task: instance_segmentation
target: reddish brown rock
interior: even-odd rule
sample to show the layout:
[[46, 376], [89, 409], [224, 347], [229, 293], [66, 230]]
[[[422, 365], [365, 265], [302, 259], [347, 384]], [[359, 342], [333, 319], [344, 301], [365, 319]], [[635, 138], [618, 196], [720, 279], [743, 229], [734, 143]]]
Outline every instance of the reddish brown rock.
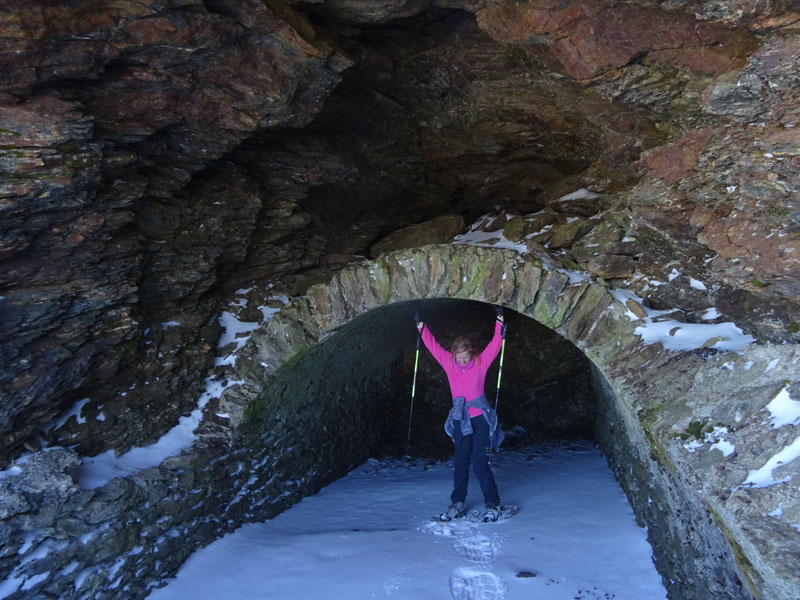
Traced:
[[694, 169], [700, 155], [711, 134], [711, 130], [707, 127], [687, 133], [682, 137], [666, 146], [657, 148], [649, 151], [644, 154], [642, 159], [649, 171], [650, 175], [659, 179], [670, 185], [676, 183]]
[[[638, 56], [651, 53], [653, 58], [678, 66], [688, 66], [700, 72], [717, 74], [744, 63], [744, 58], [758, 46], [753, 36], [708, 23], [700, 23], [691, 15], [628, 3], [619, 3], [608, 0], [580, 0], [572, 2], [531, 2], [514, 4], [492, 3], [478, 13], [480, 26], [497, 39], [515, 43], [527, 43], [535, 39], [546, 44], [566, 70], [577, 79], [589, 79], [611, 69], [622, 67]], [[697, 54], [696, 48], [701, 48], [703, 53]]]
[[752, 273], [762, 281], [774, 277], [783, 277], [795, 279], [800, 277], [800, 235], [780, 229], [770, 229], [762, 222], [749, 218], [746, 214], [736, 211], [727, 218], [708, 220], [697, 239], [719, 254], [715, 261], [724, 268], [729, 261], [735, 261], [737, 268]]

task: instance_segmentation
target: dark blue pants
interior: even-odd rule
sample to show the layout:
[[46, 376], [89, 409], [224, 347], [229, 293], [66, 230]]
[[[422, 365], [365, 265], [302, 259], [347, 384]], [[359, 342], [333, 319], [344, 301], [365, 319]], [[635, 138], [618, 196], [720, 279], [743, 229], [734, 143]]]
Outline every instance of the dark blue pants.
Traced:
[[490, 427], [483, 416], [471, 417], [473, 433], [465, 436], [461, 433], [459, 421], [455, 423], [455, 427], [453, 432], [455, 449], [454, 462], [454, 487], [451, 496], [451, 503], [465, 502], [467, 494], [470, 462], [472, 462], [473, 470], [479, 482], [486, 504], [499, 505], [499, 496], [496, 484], [488, 462], [488, 456], [490, 440]]

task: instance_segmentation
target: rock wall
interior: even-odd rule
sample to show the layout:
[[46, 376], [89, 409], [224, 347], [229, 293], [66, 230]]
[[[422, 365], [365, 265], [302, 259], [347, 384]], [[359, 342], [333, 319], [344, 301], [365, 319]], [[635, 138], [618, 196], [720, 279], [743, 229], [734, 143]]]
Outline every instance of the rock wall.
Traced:
[[[284, 338], [318, 337], [323, 339], [358, 315], [393, 302], [421, 298], [462, 298], [504, 305], [551, 328], [578, 347], [595, 365], [595, 387], [603, 391], [594, 430], [643, 523], [648, 525], [659, 565], [675, 598], [736, 598], [749, 597], [791, 598], [798, 584], [793, 571], [797, 531], [793, 525], [797, 503], [790, 482], [798, 467], [794, 461], [777, 467], [771, 486], [755, 486], [747, 481], [757, 469], [770, 469], [770, 459], [791, 446], [794, 424], [772, 427], [765, 417], [768, 405], [785, 386], [796, 386], [797, 347], [789, 345], [749, 345], [739, 352], [721, 352], [713, 347], [722, 342], [711, 324], [705, 346], [681, 351], [665, 349], [661, 343], [644, 345], [633, 329], [644, 325], [602, 286], [580, 277], [570, 284], [570, 272], [561, 265], [506, 251], [448, 245], [401, 252], [338, 273], [329, 284], [312, 287], [300, 321], [296, 317], [278, 318], [254, 336], [237, 364], [237, 374], [246, 384], [229, 392], [239, 403], [253, 371], [249, 364], [275, 361], [276, 345], [288, 353]], [[696, 539], [692, 552], [684, 547]]]
[[[718, 335], [701, 350], [669, 351], [659, 343], [644, 345], [626, 308], [606, 288], [560, 266], [511, 251], [450, 245], [403, 251], [340, 272], [328, 283], [311, 287], [307, 298], [295, 299], [250, 338], [232, 367], [237, 383], [225, 389], [219, 408], [229, 415], [222, 426], [209, 414], [192, 449], [155, 467], [86, 491], [76, 485], [77, 454], [61, 448], [35, 454], [0, 478], [4, 501], [0, 532], [5, 550], [0, 562], [12, 600], [47, 592], [64, 597], [138, 598], [173, 573], [188, 552], [246, 521], [268, 518], [347, 471], [372, 452], [391, 425], [383, 404], [399, 383], [390, 376], [407, 340], [413, 300], [456, 298], [503, 305], [554, 330], [577, 346], [593, 363], [595, 386], [602, 390], [595, 430], [641, 521], [648, 525], [658, 565], [674, 598], [723, 598], [762, 597], [789, 600], [797, 588], [797, 498], [788, 482], [798, 473], [796, 463], [769, 466], [791, 439], [794, 425], [765, 423], [765, 406], [787, 385], [796, 386], [797, 349], [791, 346], [747, 346], [740, 352], [717, 352]], [[770, 468], [774, 483], [763, 488], [746, 483], [754, 470]]]
[[[600, 277], [626, 279], [654, 305], [692, 312], [711, 301], [762, 340], [798, 342], [797, 273], [797, 16], [790, 4], [778, 2], [673, 2], [592, 0], [552, 3], [440, 0], [436, 2], [247, 2], [239, 0], [96, 3], [62, 7], [38, 1], [9, 3], [0, 21], [3, 42], [0, 114], [0, 170], [4, 174], [0, 255], [0, 333], [3, 337], [0, 461], [6, 466], [23, 451], [56, 444], [76, 446], [83, 456], [152, 442], [192, 408], [221, 333], [217, 317], [234, 290], [256, 284], [296, 294], [360, 257], [395, 230], [447, 214], [472, 219], [500, 207], [523, 215], [544, 209], [561, 234], [540, 241]], [[582, 187], [600, 196], [595, 202], [566, 203], [559, 199]], [[85, 398], [84, 419], [59, 419]]]
[[[686, 483], [675, 487], [701, 496], [730, 546], [744, 585], [781, 599], [794, 584], [797, 506], [781, 485], [740, 487], [749, 475], [793, 443], [794, 422], [770, 429], [766, 405], [797, 380], [790, 367], [800, 336], [798, 249], [800, 17], [796, 3], [777, 0], [572, 0], [561, 2], [476, 0], [392, 1], [106, 0], [58, 5], [46, 0], [11, 0], [0, 14], [0, 430], [0, 466], [13, 476], [16, 459], [61, 446], [73, 447], [81, 458], [152, 443], [196, 406], [204, 382], [245, 380], [208, 405], [199, 433], [202, 444], [232, 449], [245, 411], [279, 364], [368, 309], [436, 294], [504, 304], [556, 331], [590, 356], [623, 407], [639, 418], [643, 431], [618, 438], [657, 443], [653, 456], [670, 458]], [[398, 230], [449, 215], [456, 224], [485, 215], [540, 260], [639, 293], [648, 309], [667, 309], [685, 327], [704, 324], [710, 306], [760, 341], [740, 361], [716, 358], [687, 367], [670, 352], [643, 355], [665, 369], [658, 386], [642, 383], [631, 340], [628, 357], [615, 344], [631, 332], [614, 321], [591, 326], [572, 310], [575, 298], [607, 298], [592, 286], [580, 292], [551, 270], [544, 274], [526, 262], [514, 285], [496, 282], [481, 255], [467, 254], [446, 266], [434, 255], [422, 283], [396, 262], [377, 262], [378, 289], [358, 267], [339, 276], [353, 295], [324, 308], [331, 274], [381, 252], [381, 241]], [[293, 303], [280, 338], [259, 347], [260, 361], [217, 365], [223, 314], [244, 290], [259, 301], [278, 295], [303, 296], [311, 286], [311, 301]], [[2, 533], [29, 558], [28, 593], [52, 584], [53, 573], [24, 539], [39, 525], [50, 536], [49, 508], [38, 518], [39, 483], [7, 513], [17, 520]], [[436, 278], [464, 268], [469, 280], [444, 284]], [[736, 446], [736, 453], [711, 461], [722, 441]], [[17, 557], [8, 550], [3, 567], [20, 574]], [[794, 476], [792, 462], [777, 468], [775, 478]], [[640, 469], [657, 480], [661, 463]], [[58, 532], [54, 548], [74, 538]], [[70, 488], [55, 464], [51, 476]], [[481, 280], [502, 291], [487, 296]]]

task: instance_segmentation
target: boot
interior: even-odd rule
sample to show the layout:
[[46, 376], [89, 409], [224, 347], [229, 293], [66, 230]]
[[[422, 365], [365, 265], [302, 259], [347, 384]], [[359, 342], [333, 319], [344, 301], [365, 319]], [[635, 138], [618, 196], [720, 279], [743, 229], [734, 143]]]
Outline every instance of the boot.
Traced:
[[466, 511], [466, 506], [464, 502], [457, 502], [450, 505], [446, 511], [440, 515], [440, 520], [445, 521], [449, 521], [457, 518], [461, 518], [465, 515]]

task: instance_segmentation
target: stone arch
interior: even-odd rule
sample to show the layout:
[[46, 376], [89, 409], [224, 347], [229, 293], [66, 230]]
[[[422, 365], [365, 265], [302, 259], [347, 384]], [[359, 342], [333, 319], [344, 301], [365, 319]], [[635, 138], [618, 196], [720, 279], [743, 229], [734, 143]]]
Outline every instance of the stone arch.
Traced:
[[[644, 344], [625, 306], [616, 300], [603, 284], [554, 266], [546, 256], [538, 257], [496, 248], [444, 245], [404, 250], [346, 268], [290, 304], [252, 336], [236, 364], [236, 377], [243, 384], [226, 391], [228, 403], [234, 428], [240, 426], [244, 412], [269, 379], [282, 372], [282, 367], [334, 339], [339, 331], [367, 315], [400, 306], [410, 318], [410, 301], [455, 298], [504, 306], [541, 323], [574, 344], [592, 363], [594, 382], [602, 397], [598, 412], [597, 437], [641, 524], [647, 524], [655, 550], [657, 564], [674, 598], [751, 598], [771, 590], [776, 598], [793, 588], [790, 579], [775, 577], [774, 565], [792, 544], [789, 539], [766, 552], [758, 540], [758, 525], [750, 529], [737, 520], [737, 510], [749, 500], [733, 498], [723, 485], [729, 465], [711, 467], [698, 463], [683, 447], [688, 436], [700, 441], [716, 419], [734, 418], [723, 408], [730, 399], [742, 399], [742, 392], [753, 394], [747, 401], [762, 408], [774, 377], [763, 374], [743, 380], [717, 377], [721, 369], [749, 369], [754, 362], [764, 367], [775, 362], [775, 351], [784, 354], [787, 366], [796, 359], [795, 350], [751, 345], [740, 353], [720, 353], [711, 348], [673, 352], [659, 344]], [[303, 477], [323, 477], [312, 469]], [[699, 422], [698, 412], [708, 415]]]
[[[379, 405], [354, 400], [369, 396], [375, 385], [391, 385], [392, 345], [376, 339], [390, 322], [408, 333], [412, 301], [451, 298], [503, 305], [554, 330], [589, 358], [596, 397], [595, 434], [640, 523], [647, 526], [657, 566], [673, 599], [743, 600], [757, 597], [794, 600], [800, 584], [798, 573], [800, 506], [795, 483], [757, 487], [743, 485], [753, 473], [767, 470], [776, 484], [798, 475], [799, 461], [776, 462], [795, 441], [795, 422], [771, 423], [764, 409], [775, 396], [800, 385], [797, 374], [800, 352], [795, 346], [750, 345], [738, 353], [704, 349], [675, 352], [641, 341], [625, 307], [601, 284], [554, 266], [548, 259], [499, 249], [445, 245], [406, 250], [346, 268], [293, 301], [252, 335], [228, 372], [219, 408], [230, 420], [208, 413], [191, 448], [162, 462], [158, 467], [140, 470], [91, 490], [80, 489], [73, 474], [82, 461], [72, 448], [56, 448], [32, 455], [10, 498], [14, 527], [7, 531], [7, 544], [17, 561], [9, 567], [15, 578], [27, 577], [41, 550], [59, 548], [58, 566], [79, 565], [84, 583], [79, 594], [117, 598], [130, 597], [122, 581], [143, 586], [141, 593], [172, 575], [192, 551], [247, 522], [269, 519], [362, 461], [370, 445], [354, 439], [351, 432], [382, 417]], [[368, 379], [357, 382], [347, 374], [353, 362], [340, 351], [344, 340], [363, 345], [375, 358]], [[308, 387], [320, 365], [339, 378], [332, 387], [341, 389], [339, 405], [330, 407], [313, 395], [326, 386]], [[76, 591], [71, 568], [54, 571], [46, 585], [65, 597]], [[266, 393], [281, 386], [312, 392], [289, 407]], [[45, 493], [47, 504], [59, 508], [28, 517], [29, 502]], [[106, 574], [119, 568], [120, 582], [110, 582]], [[769, 514], [778, 508], [788, 517], [781, 519]]]
[[[766, 362], [768, 353], [756, 347], [735, 356], [719, 354], [712, 349], [670, 352], [658, 344], [643, 344], [623, 304], [616, 301], [603, 284], [553, 266], [548, 260], [503, 249], [447, 245], [405, 250], [343, 269], [326, 282], [310, 288], [306, 297], [295, 300], [253, 335], [236, 362], [236, 378], [241, 384], [228, 390], [225, 397], [233, 429], [238, 428], [267, 381], [286, 373], [287, 365], [297, 365], [325, 344], [335, 344], [337, 334], [352, 323], [395, 307], [404, 307], [408, 319], [411, 301], [439, 298], [457, 298], [504, 306], [543, 324], [574, 344], [592, 362], [595, 384], [603, 396], [598, 411], [597, 437], [641, 524], [647, 524], [655, 550], [657, 564], [675, 598], [753, 598], [772, 586], [769, 562], [777, 559], [757, 549], [756, 536], [737, 523], [732, 506], [709, 494], [708, 470], [698, 469], [684, 455], [682, 433], [700, 435], [690, 403], [696, 395], [709, 396], [708, 379], [725, 365], [744, 366], [746, 360]], [[253, 447], [278, 444], [274, 437], [248, 438], [246, 425], [240, 438], [255, 464], [266, 462], [268, 454]], [[328, 475], [310, 466], [319, 457], [313, 457], [291, 475], [321, 486]], [[733, 398], [738, 392], [736, 381], [715, 382], [714, 393]], [[306, 426], [314, 420], [314, 415], [300, 409], [297, 423]], [[335, 434], [321, 425], [319, 441], [335, 438]], [[283, 432], [294, 427], [289, 423], [279, 424]], [[279, 411], [277, 420], [287, 417]]]
[[240, 410], [232, 410], [232, 425], [236, 428], [249, 399], [262, 388], [265, 377], [270, 376], [289, 359], [323, 341], [358, 316], [387, 305], [436, 298], [464, 299], [503, 306], [529, 317], [555, 331], [574, 344], [603, 372], [614, 365], [615, 359], [640, 347], [641, 341], [622, 306], [614, 300], [605, 287], [588, 279], [545, 264], [540, 259], [508, 250], [470, 246], [440, 245], [401, 251], [345, 269], [335, 274], [330, 281], [310, 287], [306, 297], [294, 300], [255, 334], [240, 354], [234, 378], [243, 383], [226, 394]]

